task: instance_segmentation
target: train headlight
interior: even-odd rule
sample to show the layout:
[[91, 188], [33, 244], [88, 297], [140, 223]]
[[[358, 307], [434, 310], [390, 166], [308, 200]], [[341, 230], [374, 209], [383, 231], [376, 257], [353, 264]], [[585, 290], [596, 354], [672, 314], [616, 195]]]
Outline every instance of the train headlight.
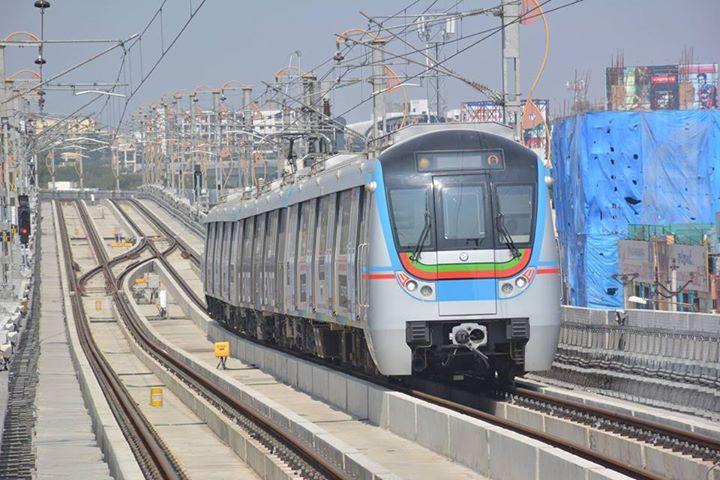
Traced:
[[503, 294], [508, 295], [512, 293], [513, 291], [513, 285], [510, 283], [505, 283], [501, 286], [501, 290]]
[[409, 280], [406, 284], [405, 286], [408, 291], [414, 291], [417, 289], [418, 285], [414, 280]]
[[423, 285], [425, 286], [421, 287], [420, 292], [423, 296], [428, 297], [432, 295], [433, 291], [432, 287], [428, 286], [429, 285]]
[[522, 277], [518, 277], [515, 281], [515, 285], [520, 289], [524, 288], [527, 284], [527, 279], [521, 276]]

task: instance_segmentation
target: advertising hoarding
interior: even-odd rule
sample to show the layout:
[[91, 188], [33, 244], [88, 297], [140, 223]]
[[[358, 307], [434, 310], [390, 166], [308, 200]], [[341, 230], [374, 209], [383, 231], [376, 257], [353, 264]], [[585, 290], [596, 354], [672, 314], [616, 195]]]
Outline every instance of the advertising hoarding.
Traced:
[[672, 110], [713, 109], [718, 107], [717, 89], [718, 85], [718, 64], [692, 64], [687, 65], [638, 66], [624, 67], [610, 67], [606, 69], [606, 86], [609, 110]]
[[632, 275], [636, 275], [635, 280], [639, 282], [650, 283], [654, 283], [653, 272], [653, 259], [651, 242], [631, 240], [618, 240], [618, 255], [620, 270], [620, 274]]
[[[545, 152], [547, 146], [547, 132], [545, 128], [549, 111], [549, 100], [533, 100], [531, 105], [523, 119], [523, 140], [525, 145], [534, 150]], [[472, 101], [462, 103], [460, 120], [463, 122], [492, 122], [503, 123], [503, 107], [491, 101]], [[525, 107], [525, 101], [523, 101], [521, 106]]]

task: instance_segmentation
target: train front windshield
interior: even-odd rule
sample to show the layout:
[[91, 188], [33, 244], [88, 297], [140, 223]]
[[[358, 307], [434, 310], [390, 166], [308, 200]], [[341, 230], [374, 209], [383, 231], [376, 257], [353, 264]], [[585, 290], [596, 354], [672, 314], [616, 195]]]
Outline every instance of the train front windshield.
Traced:
[[[461, 250], [521, 247], [531, 243], [535, 208], [535, 185], [527, 178], [513, 174], [511, 179], [505, 170], [501, 152], [433, 152], [417, 154], [414, 172], [401, 178], [389, 179], [388, 196], [393, 232], [398, 250], [407, 252]], [[492, 163], [494, 158], [500, 158], [494, 163], [488, 164], [488, 157]]]

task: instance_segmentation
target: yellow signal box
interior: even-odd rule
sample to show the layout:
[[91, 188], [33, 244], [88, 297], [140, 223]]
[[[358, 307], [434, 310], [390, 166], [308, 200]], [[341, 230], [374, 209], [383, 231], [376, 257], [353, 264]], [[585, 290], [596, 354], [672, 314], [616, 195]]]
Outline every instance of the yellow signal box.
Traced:
[[230, 351], [230, 346], [229, 342], [226, 341], [222, 342], [214, 342], [214, 351], [216, 358], [228, 358]]

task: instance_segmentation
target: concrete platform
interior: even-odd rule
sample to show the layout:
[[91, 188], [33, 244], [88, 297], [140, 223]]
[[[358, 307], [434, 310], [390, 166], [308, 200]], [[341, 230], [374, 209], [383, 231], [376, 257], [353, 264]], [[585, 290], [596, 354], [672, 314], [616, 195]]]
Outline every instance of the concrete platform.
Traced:
[[58, 267], [58, 247], [55, 240], [51, 205], [45, 201], [42, 206], [42, 280], [40, 292], [40, 352], [38, 368], [38, 386], [36, 400], [37, 419], [35, 429], [34, 445], [36, 452], [36, 479], [111, 479], [108, 466], [93, 432], [91, 416], [86, 408], [69, 349], [64, 320], [63, 296], [60, 284], [60, 273]]

